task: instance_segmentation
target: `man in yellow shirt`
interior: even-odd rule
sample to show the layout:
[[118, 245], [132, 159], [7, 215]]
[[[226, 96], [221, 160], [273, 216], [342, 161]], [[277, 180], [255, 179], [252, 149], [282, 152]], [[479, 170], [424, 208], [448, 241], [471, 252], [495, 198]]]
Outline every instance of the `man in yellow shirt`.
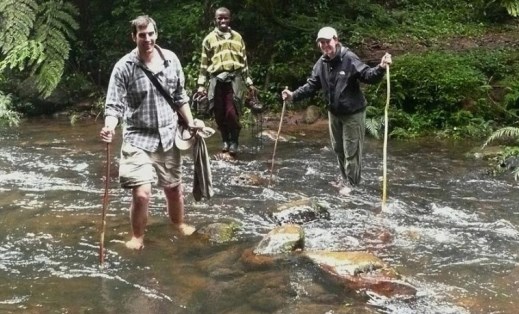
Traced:
[[214, 112], [215, 120], [222, 137], [222, 152], [229, 152], [233, 157], [237, 154], [239, 145], [238, 141], [241, 125], [239, 120], [241, 104], [244, 98], [246, 87], [253, 88], [253, 83], [249, 73], [245, 45], [241, 35], [230, 28], [231, 14], [227, 8], [221, 7], [216, 10], [215, 15], [216, 28], [203, 39], [200, 72], [198, 82], [198, 93], [207, 93], [210, 104], [209, 109]]

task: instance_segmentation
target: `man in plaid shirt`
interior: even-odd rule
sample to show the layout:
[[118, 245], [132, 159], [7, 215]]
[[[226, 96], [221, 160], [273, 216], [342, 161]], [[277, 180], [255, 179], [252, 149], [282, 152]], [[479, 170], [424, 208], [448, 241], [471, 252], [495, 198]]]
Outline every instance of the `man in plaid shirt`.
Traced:
[[[102, 140], [107, 143], [111, 142], [119, 120], [124, 121], [119, 174], [121, 186], [132, 190], [132, 199], [130, 210], [132, 237], [125, 245], [131, 249], [142, 249], [153, 182], [164, 189], [169, 217], [175, 228], [185, 235], [191, 234], [195, 228], [184, 223], [184, 205], [181, 169], [182, 161], [180, 151], [174, 144], [179, 113], [190, 127], [194, 129], [193, 118], [188, 103], [189, 99], [184, 88], [184, 74], [179, 60], [173, 52], [162, 48], [155, 44], [158, 35], [155, 21], [148, 16], [139, 16], [131, 22], [132, 37], [137, 47], [118, 61], [113, 69], [109, 83], [105, 105], [105, 124], [100, 133]], [[171, 95], [173, 102], [172, 107], [153, 84], [144, 71], [148, 71], [155, 76], [166, 92]]]

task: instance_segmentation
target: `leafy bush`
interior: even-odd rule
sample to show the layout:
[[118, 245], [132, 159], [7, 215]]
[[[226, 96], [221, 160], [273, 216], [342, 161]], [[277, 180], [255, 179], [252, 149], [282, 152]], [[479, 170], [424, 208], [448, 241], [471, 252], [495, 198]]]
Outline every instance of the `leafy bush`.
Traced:
[[[436, 51], [415, 55], [408, 54], [394, 57], [394, 65], [390, 68], [391, 86], [390, 128], [392, 136], [401, 137], [413, 137], [432, 132], [438, 135], [458, 138], [486, 136], [490, 133], [496, 120], [516, 116], [515, 112], [519, 107], [519, 81], [516, 77], [518, 62], [514, 51], [507, 49], [491, 51], [478, 49], [473, 51], [453, 53]], [[384, 81], [378, 85], [365, 86], [368, 104], [377, 108], [368, 112], [368, 118], [375, 119], [382, 115], [385, 103], [380, 91], [386, 88]], [[504, 95], [499, 100], [491, 93], [496, 84], [506, 86]], [[495, 101], [503, 102], [507, 105], [503, 107]]]

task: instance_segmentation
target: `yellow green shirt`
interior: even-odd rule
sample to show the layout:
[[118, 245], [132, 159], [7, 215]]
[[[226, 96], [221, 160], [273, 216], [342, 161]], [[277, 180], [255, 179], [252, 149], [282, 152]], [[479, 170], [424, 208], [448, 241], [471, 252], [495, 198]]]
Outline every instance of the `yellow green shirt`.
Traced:
[[232, 30], [229, 32], [222, 32], [215, 28], [212, 32], [205, 37], [202, 44], [202, 49], [200, 71], [199, 77], [197, 81], [198, 85], [204, 85], [207, 81], [209, 76], [213, 76], [223, 72], [241, 72], [246, 81], [246, 85], [252, 85], [253, 83], [249, 75], [245, 45], [241, 35], [237, 32]]

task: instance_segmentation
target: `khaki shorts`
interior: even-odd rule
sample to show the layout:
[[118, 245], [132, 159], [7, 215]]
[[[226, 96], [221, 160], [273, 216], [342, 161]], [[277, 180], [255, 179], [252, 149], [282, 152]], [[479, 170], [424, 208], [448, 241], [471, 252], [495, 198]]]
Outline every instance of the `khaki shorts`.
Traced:
[[182, 165], [181, 153], [176, 146], [166, 152], [160, 150], [156, 152], [148, 152], [136, 147], [129, 143], [123, 142], [121, 149], [121, 153], [119, 171], [119, 177], [120, 183], [123, 188], [131, 188], [150, 183], [163, 187], [175, 187], [181, 183], [182, 175], [181, 171]]

